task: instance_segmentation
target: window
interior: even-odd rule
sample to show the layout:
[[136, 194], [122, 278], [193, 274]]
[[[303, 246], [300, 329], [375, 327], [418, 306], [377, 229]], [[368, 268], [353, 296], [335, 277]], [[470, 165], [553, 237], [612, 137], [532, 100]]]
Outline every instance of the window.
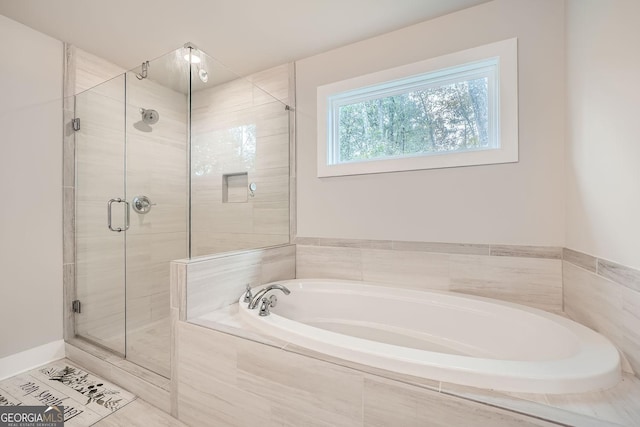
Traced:
[[320, 87], [318, 93], [318, 176], [332, 176], [511, 162], [518, 161], [517, 142], [517, 65], [516, 40], [513, 39]]

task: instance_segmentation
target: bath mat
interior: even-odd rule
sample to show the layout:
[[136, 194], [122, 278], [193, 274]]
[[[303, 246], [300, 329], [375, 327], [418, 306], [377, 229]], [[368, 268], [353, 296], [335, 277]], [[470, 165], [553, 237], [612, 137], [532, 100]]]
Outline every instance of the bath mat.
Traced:
[[11, 405], [64, 405], [65, 427], [79, 427], [91, 425], [134, 400], [135, 396], [119, 387], [81, 369], [66, 359], [62, 359], [25, 373], [20, 374], [0, 382], [0, 406]]

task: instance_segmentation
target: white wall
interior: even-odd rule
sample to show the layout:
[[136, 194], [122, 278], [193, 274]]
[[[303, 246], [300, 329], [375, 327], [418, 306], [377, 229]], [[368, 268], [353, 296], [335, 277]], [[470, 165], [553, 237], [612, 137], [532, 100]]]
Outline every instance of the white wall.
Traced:
[[[556, 0], [498, 0], [311, 57], [297, 62], [298, 236], [425, 241], [545, 245], [564, 245], [563, 145], [564, 125], [564, 2]], [[514, 164], [496, 165], [320, 179], [316, 177], [316, 88], [320, 85], [513, 37], [519, 38], [519, 134], [520, 162]]]
[[568, 110], [566, 171], [567, 193], [566, 224], [566, 245], [570, 248], [632, 267], [640, 268], [640, 140], [638, 128], [640, 89], [640, 58], [638, 54], [640, 3], [636, 0], [620, 0], [613, 2], [593, 0], [569, 0], [567, 4], [567, 100]]
[[0, 204], [0, 353], [0, 358], [62, 339], [62, 87], [63, 53], [62, 43], [0, 15]]

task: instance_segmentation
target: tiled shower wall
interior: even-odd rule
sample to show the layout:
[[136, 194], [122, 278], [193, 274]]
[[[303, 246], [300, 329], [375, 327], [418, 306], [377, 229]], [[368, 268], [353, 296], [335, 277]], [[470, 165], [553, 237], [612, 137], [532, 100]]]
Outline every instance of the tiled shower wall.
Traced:
[[[290, 212], [289, 185], [290, 166], [289, 159], [290, 142], [289, 113], [284, 106], [293, 104], [291, 85], [293, 78], [292, 65], [286, 64], [250, 76], [222, 84], [210, 89], [198, 91], [192, 94], [192, 256], [289, 243]], [[253, 195], [247, 188], [252, 181], [257, 185]]]

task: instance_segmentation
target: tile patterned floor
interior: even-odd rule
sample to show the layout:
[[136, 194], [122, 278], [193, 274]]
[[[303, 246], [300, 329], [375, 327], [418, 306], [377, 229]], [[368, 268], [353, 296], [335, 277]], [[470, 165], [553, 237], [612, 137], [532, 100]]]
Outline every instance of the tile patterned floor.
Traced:
[[0, 381], [0, 406], [13, 405], [64, 405], [65, 427], [86, 427], [94, 425], [115, 426], [149, 425], [148, 420], [156, 420], [151, 425], [182, 426], [179, 422], [125, 390], [86, 371], [65, 358], [19, 375]]

